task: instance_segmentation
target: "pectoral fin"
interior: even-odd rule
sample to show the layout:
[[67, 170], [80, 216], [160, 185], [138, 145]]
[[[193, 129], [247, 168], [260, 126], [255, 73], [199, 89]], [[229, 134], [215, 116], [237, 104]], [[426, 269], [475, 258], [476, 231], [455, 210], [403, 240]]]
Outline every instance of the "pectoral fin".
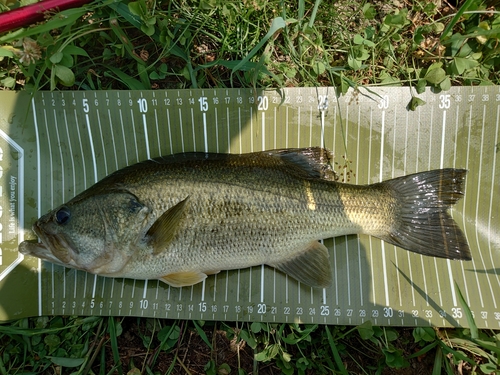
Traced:
[[330, 286], [332, 281], [331, 267], [330, 266], [328, 249], [322, 244], [316, 241], [315, 241], [308, 244], [307, 248], [300, 252], [292, 258], [277, 264], [269, 264], [272, 266], [307, 285], [318, 288], [325, 288]]
[[163, 251], [171, 241], [175, 234], [185, 208], [186, 203], [189, 197], [180, 202], [163, 213], [153, 224], [148, 231], [146, 235], [148, 239], [148, 244], [153, 247], [153, 254], [156, 255]]
[[205, 273], [192, 271], [193, 272], [182, 272], [174, 273], [161, 277], [160, 280], [172, 286], [177, 287], [190, 286], [198, 283], [203, 281], [208, 276]]

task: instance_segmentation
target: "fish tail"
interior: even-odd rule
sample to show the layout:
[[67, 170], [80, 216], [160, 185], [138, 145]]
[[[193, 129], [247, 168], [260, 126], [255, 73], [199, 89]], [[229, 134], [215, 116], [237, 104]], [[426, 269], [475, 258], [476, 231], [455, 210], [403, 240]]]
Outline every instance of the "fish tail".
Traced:
[[381, 183], [391, 190], [396, 202], [395, 206], [393, 222], [389, 233], [378, 237], [389, 243], [420, 254], [450, 259], [465, 260], [471, 260], [471, 253], [466, 239], [462, 231], [450, 215], [447, 210], [463, 197], [463, 186], [467, 170], [461, 169], [442, 169], [418, 173], [386, 181]]

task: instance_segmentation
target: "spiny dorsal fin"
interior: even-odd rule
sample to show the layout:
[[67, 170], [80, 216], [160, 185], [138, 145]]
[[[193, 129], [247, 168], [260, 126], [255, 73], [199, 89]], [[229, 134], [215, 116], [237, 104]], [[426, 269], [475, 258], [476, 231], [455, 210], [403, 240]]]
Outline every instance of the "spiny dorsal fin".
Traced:
[[185, 208], [186, 203], [189, 197], [186, 197], [185, 199], [163, 213], [153, 224], [148, 231], [146, 235], [149, 245], [153, 247], [153, 254], [156, 255], [163, 251], [173, 238]]
[[322, 244], [316, 241], [313, 241], [302, 251], [293, 258], [277, 264], [269, 264], [272, 266], [307, 285], [318, 288], [326, 288], [331, 286], [332, 279], [328, 249]]
[[205, 273], [193, 271], [186, 272], [181, 272], [169, 274], [164, 276], [158, 279], [172, 286], [177, 287], [190, 286], [196, 284], [205, 280], [207, 276]]

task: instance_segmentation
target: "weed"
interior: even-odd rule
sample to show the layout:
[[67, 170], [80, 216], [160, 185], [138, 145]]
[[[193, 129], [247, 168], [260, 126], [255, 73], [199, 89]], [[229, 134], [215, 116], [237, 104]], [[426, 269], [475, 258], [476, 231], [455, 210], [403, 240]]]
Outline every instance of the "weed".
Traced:
[[2, 342], [1, 359], [1, 374], [21, 372], [43, 373], [47, 371], [61, 371], [65, 368], [82, 370], [88, 365], [94, 351], [99, 351], [103, 344], [100, 339], [104, 332], [103, 327], [105, 318], [97, 317], [80, 318], [76, 317], [68, 318], [55, 317], [49, 318], [22, 319], [8, 326], [0, 325], [0, 342]]

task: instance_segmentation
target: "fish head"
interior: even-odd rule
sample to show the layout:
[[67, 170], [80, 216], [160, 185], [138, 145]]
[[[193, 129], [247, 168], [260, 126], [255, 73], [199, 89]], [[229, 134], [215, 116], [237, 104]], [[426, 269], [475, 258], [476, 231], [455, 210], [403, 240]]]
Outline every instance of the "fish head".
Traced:
[[19, 249], [21, 253], [35, 256], [48, 261], [68, 267], [84, 270], [95, 274], [108, 275], [116, 274], [123, 268], [139, 244], [147, 229], [150, 209], [139, 201], [136, 196], [128, 192], [121, 191], [105, 193], [74, 200], [60, 206], [38, 219], [32, 227], [42, 242], [23, 241]]

